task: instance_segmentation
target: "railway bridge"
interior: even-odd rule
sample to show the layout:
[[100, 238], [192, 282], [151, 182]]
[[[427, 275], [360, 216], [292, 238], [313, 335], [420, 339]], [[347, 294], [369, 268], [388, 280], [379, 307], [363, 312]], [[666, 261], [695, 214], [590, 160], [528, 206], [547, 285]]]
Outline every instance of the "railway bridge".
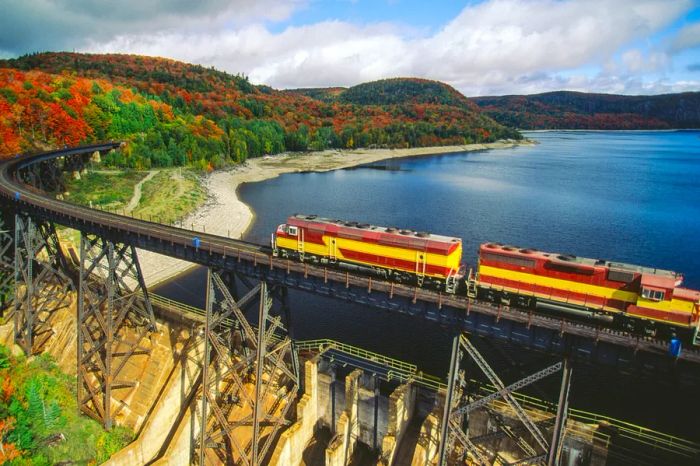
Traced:
[[[0, 267], [10, 271], [12, 279], [0, 283], [0, 294], [14, 285], [12, 309], [15, 340], [28, 354], [39, 350], [50, 329], [46, 328], [52, 311], [70, 288], [78, 292], [78, 399], [81, 409], [110, 429], [112, 422], [112, 393], [134, 383], [119, 377], [128, 359], [149, 350], [144, 342], [156, 326], [152, 305], [141, 271], [136, 248], [144, 249], [208, 267], [206, 315], [202, 322], [205, 341], [201, 402], [203, 414], [198, 450], [200, 463], [204, 463], [208, 451], [220, 448], [222, 431], [234, 442], [230, 423], [224, 414], [233, 397], [221, 397], [216, 375], [206, 370], [215, 362], [225, 367], [234, 380], [230, 387], [242, 386], [242, 367], [255, 369], [255, 386], [248, 400], [251, 415], [242, 423], [252, 429], [252, 451], [237, 454], [250, 457], [250, 464], [258, 464], [270, 448], [269, 441], [284, 424], [285, 413], [259, 402], [270, 386], [284, 386], [290, 395], [300, 386], [299, 367], [294, 344], [286, 290], [295, 289], [436, 322], [452, 329], [457, 336], [463, 332], [505, 340], [537, 350], [601, 364], [669, 364], [668, 343], [610, 329], [603, 326], [475, 301], [465, 296], [448, 294], [321, 266], [299, 263], [273, 256], [270, 247], [70, 204], [48, 193], [61, 191], [63, 172], [83, 169], [95, 154], [120, 149], [120, 142], [108, 142], [17, 157], [0, 163], [0, 195], [7, 227], [0, 229]], [[73, 267], [60, 246], [56, 232], [58, 225], [81, 231], [79, 267]], [[459, 429], [449, 409], [444, 413], [444, 435], [478, 456], [478, 451]], [[242, 363], [228, 354], [225, 342], [231, 343], [231, 322], [236, 322], [237, 341], [246, 348]], [[685, 347], [673, 364], [692, 364], [700, 362], [700, 351]], [[464, 340], [456, 337], [453, 354], [460, 346], [482, 366], [478, 352]], [[544, 462], [549, 452], [546, 440], [535, 432], [539, 452], [532, 457]], [[245, 313], [257, 302], [257, 328], [249, 324]], [[236, 279], [248, 285], [249, 291], [239, 295], [235, 289]], [[510, 388], [499, 384], [499, 393], [507, 399]], [[561, 369], [561, 365], [537, 375], [533, 380]], [[126, 340], [123, 328], [139, 329]], [[278, 303], [278, 316], [273, 315], [273, 301]], [[289, 408], [289, 399], [281, 404]]]

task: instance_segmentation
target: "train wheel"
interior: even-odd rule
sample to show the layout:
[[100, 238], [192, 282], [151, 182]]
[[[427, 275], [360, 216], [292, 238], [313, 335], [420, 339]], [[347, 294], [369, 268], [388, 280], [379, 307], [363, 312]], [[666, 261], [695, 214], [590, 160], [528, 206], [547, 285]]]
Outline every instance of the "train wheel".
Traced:
[[646, 323], [644, 326], [643, 334], [649, 337], [656, 338], [658, 331], [656, 327], [653, 323]]
[[515, 306], [524, 309], [528, 309], [532, 307], [531, 301], [533, 300], [529, 297], [518, 295], [515, 301]]
[[636, 323], [636, 319], [632, 319], [628, 317], [624, 317], [621, 321], [621, 326], [623, 330], [630, 332], [635, 332]]

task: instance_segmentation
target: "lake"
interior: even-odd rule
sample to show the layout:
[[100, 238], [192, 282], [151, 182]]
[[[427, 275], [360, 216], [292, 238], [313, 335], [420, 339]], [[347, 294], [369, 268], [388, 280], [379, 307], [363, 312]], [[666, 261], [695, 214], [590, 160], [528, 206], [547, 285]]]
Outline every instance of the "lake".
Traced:
[[[473, 267], [479, 243], [493, 241], [550, 251], [669, 269], [685, 274], [686, 287], [700, 287], [700, 132], [610, 132], [556, 131], [524, 133], [539, 144], [509, 149], [428, 156], [383, 161], [356, 168], [323, 173], [288, 174], [266, 181], [241, 186], [239, 196], [257, 212], [255, 220], [245, 239], [268, 245], [271, 232], [292, 213], [305, 213], [461, 237], [464, 243], [464, 261]], [[295, 338], [327, 338], [336, 339], [414, 363], [428, 373], [444, 376], [449, 358], [450, 336], [442, 327], [382, 311], [291, 292]], [[685, 385], [672, 374], [662, 379], [650, 379], [641, 374], [621, 376], [615, 368], [582, 367], [575, 370], [570, 404], [689, 437], [700, 437], [698, 403], [693, 401], [697, 388]], [[520, 350], [501, 343], [481, 340], [480, 346], [508, 383], [551, 364], [551, 356]], [[161, 287], [158, 292], [199, 306], [203, 303], [202, 295], [191, 290], [203, 290], [204, 273], [200, 270]], [[541, 387], [544, 395], [555, 393], [560, 380], [555, 376]]]

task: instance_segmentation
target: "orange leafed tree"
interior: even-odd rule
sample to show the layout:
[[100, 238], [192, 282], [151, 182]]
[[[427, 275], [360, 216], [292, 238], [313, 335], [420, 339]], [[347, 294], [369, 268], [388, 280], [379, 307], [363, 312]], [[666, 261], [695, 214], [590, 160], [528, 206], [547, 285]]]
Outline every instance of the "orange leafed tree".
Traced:
[[5, 375], [2, 385], [0, 389], [0, 397], [3, 403], [7, 403], [15, 390], [14, 386], [11, 379]]
[[13, 430], [15, 421], [12, 417], [0, 420], [0, 464], [10, 461], [20, 456], [20, 453], [14, 444], [10, 443], [5, 443], [4, 441], [6, 434]]

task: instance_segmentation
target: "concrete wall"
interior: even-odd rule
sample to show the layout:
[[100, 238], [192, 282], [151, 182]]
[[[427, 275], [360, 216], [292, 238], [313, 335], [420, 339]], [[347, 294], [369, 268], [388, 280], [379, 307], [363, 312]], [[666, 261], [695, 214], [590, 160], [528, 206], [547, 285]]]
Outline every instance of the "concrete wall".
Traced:
[[[380, 387], [381, 381], [377, 378], [369, 374], [363, 374], [359, 391], [358, 412], [358, 419], [360, 426], [360, 435], [359, 440], [366, 445], [373, 449], [381, 450], [382, 440], [388, 431], [389, 417], [389, 401], [387, 397], [380, 394]], [[376, 425], [375, 427], [375, 408], [377, 416]], [[376, 445], [375, 442], [375, 428], [376, 430]]]
[[334, 436], [326, 450], [326, 466], [344, 466], [351, 457], [357, 442], [359, 435], [358, 408], [360, 381], [362, 373], [358, 368], [348, 375], [345, 379], [345, 408], [337, 420]]
[[171, 465], [175, 466], [191, 464], [191, 460], [194, 449], [194, 440], [199, 434], [199, 424], [196, 413], [201, 407], [194, 396], [201, 385], [201, 362], [203, 361], [204, 343], [203, 339], [197, 337], [197, 342], [194, 346], [195, 350], [188, 353], [187, 364], [183, 366], [185, 370], [180, 373], [176, 388], [180, 409], [174, 425], [168, 431], [164, 441], [159, 447], [163, 454], [151, 464], [158, 465]]
[[[183, 332], [180, 336], [183, 342], [174, 348], [177, 362], [165, 384], [152, 412], [136, 440], [113, 456], [104, 464], [112, 466], [145, 464], [156, 457], [163, 445], [167, 443], [169, 434], [175, 428], [178, 418], [187, 407], [188, 396], [199, 373], [198, 363], [201, 359], [202, 344], [196, 345], [188, 332]], [[188, 464], [187, 460], [178, 464]]]
[[395, 456], [396, 450], [402, 439], [406, 428], [411, 420], [415, 411], [416, 388], [409, 384], [405, 384], [398, 387], [392, 394], [389, 399], [388, 408], [388, 419], [387, 432], [382, 441], [382, 452], [381, 456], [385, 464], [392, 464]]
[[314, 434], [314, 430], [318, 420], [318, 397], [319, 393], [318, 386], [318, 358], [304, 362], [304, 393], [297, 405], [297, 421], [284, 431], [281, 435], [270, 462], [270, 466], [284, 466], [297, 465], [301, 463], [305, 447], [311, 440]]
[[437, 456], [440, 440], [440, 418], [441, 414], [436, 411], [428, 415], [422, 424], [418, 443], [416, 446], [411, 466], [429, 466], [436, 465], [438, 460]]
[[[318, 392], [317, 403], [317, 415], [320, 422], [324, 425], [332, 428], [334, 423], [333, 419], [337, 419], [343, 408], [343, 401], [337, 402], [344, 399], [344, 391], [342, 388], [342, 383], [335, 383], [335, 369], [329, 367], [326, 361], [322, 360], [318, 363], [317, 388]], [[335, 394], [336, 404], [336, 416], [333, 417], [331, 411], [331, 386]]]

